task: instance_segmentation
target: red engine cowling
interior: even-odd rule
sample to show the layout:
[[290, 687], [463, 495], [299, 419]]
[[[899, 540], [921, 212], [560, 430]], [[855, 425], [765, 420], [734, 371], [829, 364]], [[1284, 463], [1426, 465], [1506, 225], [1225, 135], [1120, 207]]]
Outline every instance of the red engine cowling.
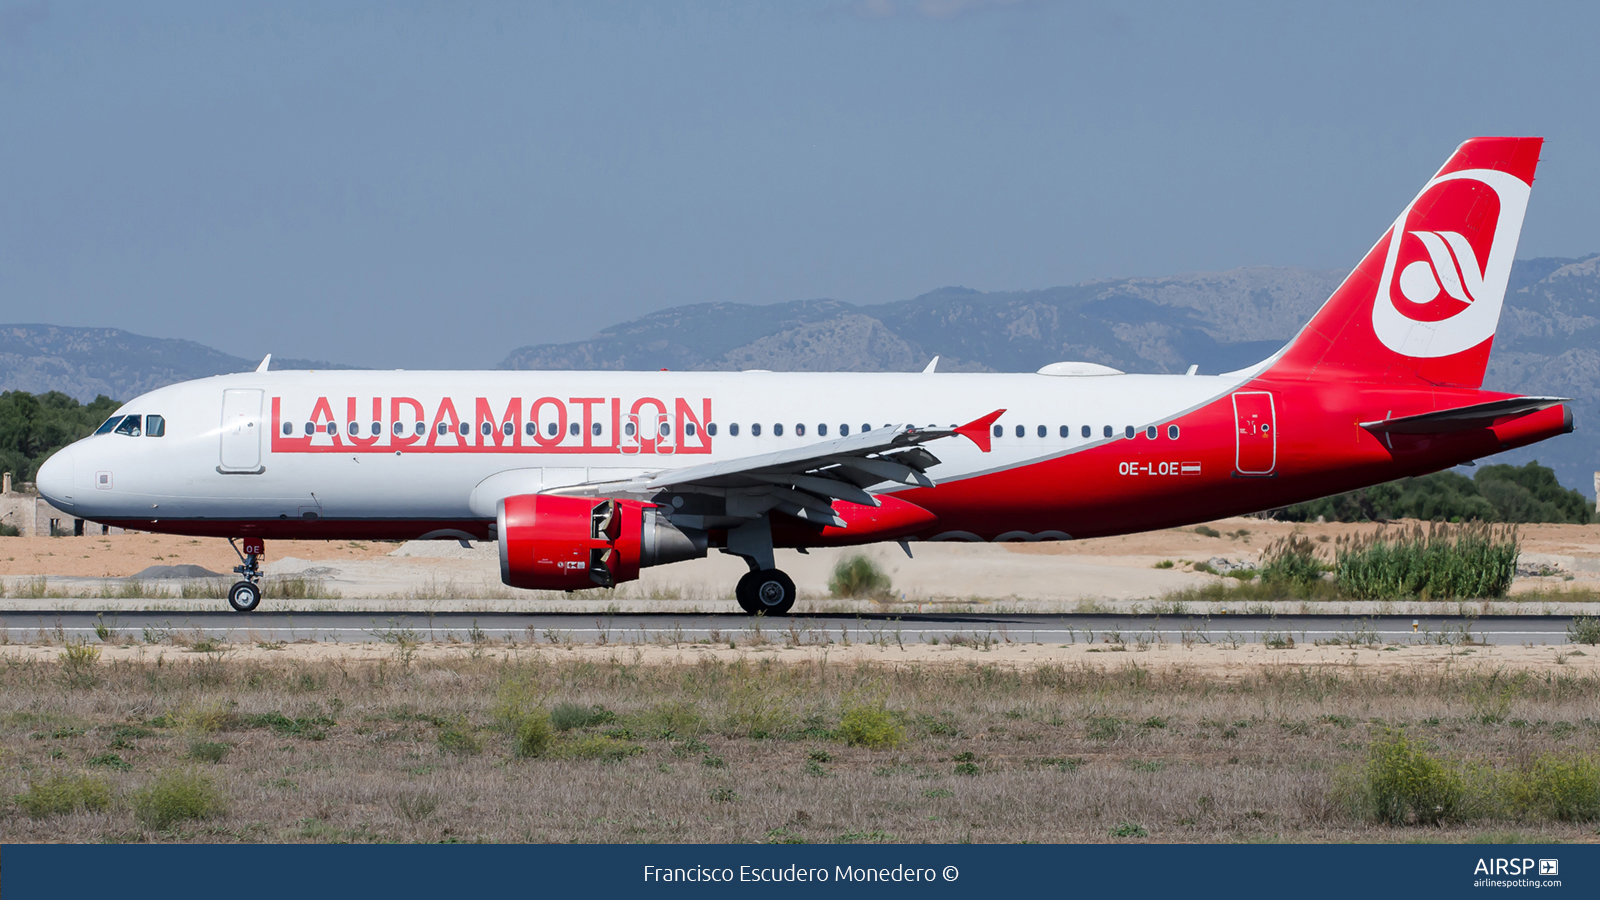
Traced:
[[573, 590], [610, 586], [637, 579], [642, 568], [706, 555], [705, 535], [689, 536], [658, 514], [654, 505], [633, 501], [532, 494], [507, 497], [499, 504], [498, 527], [502, 580], [512, 587], [551, 590]]

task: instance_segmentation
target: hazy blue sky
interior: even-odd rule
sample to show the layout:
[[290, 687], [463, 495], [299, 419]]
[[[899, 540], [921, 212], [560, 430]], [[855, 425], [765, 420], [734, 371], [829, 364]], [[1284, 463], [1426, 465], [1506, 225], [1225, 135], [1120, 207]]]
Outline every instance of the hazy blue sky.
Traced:
[[946, 284], [1006, 290], [1258, 264], [1349, 268], [1456, 144], [1475, 133], [1539, 134], [1549, 138], [1519, 255], [1580, 255], [1600, 250], [1599, 58], [1595, 4], [1381, 3], [1142, 4], [886, 0], [772, 4], [29, 2], [0, 0], [0, 320], [113, 326], [155, 336], [191, 338], [240, 355], [310, 356], [375, 366], [493, 366], [518, 345], [574, 339], [651, 309], [700, 301], [770, 302], [823, 296], [864, 303], [903, 299]]

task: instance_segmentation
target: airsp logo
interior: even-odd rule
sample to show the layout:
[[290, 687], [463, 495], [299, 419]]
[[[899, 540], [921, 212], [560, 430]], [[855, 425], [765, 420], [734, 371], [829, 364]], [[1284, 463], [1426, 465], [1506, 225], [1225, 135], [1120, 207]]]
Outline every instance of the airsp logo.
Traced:
[[[1535, 860], [1530, 858], [1480, 858], [1474, 871], [1474, 875], [1504, 875], [1519, 876], [1532, 873], [1535, 866]], [[1559, 864], [1557, 859], [1541, 859], [1537, 861], [1538, 874], [1542, 876], [1554, 876], [1559, 874]]]
[[1494, 335], [1531, 187], [1517, 177], [1495, 170], [1476, 169], [1449, 173], [1434, 178], [1404, 210], [1394, 224], [1373, 310], [1373, 324], [1376, 335], [1388, 349], [1412, 358], [1433, 358], [1453, 355], [1476, 346]]

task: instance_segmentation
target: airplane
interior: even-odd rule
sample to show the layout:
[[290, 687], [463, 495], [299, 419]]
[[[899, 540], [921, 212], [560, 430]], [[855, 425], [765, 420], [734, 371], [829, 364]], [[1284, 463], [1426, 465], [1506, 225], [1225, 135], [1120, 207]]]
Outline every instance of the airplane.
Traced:
[[1574, 430], [1567, 398], [1515, 395], [1481, 389], [1542, 144], [1541, 138], [1481, 137], [1462, 143], [1307, 324], [1278, 353], [1250, 368], [1217, 375], [1133, 375], [1091, 362], [1059, 362], [1025, 374], [941, 374], [934, 363], [921, 373], [486, 371], [270, 371], [225, 375], [163, 387], [126, 403], [91, 435], [54, 454], [36, 474], [39, 493], [64, 512], [120, 528], [244, 541], [228, 603], [246, 613], [261, 603], [261, 559], [267, 539], [497, 540], [503, 581], [513, 587], [568, 591], [611, 587], [638, 578], [641, 569], [724, 551], [748, 563], [733, 593], [748, 614], [785, 615], [796, 602], [796, 585], [775, 564], [774, 549], [922, 541], [1055, 541], [1139, 532], [1248, 513], [1450, 467]]

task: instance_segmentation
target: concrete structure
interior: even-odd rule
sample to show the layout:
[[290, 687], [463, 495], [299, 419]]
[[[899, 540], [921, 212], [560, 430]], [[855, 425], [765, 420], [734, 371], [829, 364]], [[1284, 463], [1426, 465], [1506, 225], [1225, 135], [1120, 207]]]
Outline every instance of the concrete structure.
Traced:
[[123, 529], [111, 527], [75, 517], [54, 507], [41, 497], [31, 483], [13, 483], [12, 473], [0, 474], [0, 523], [14, 527], [23, 536], [59, 536], [113, 534], [123, 533]]

